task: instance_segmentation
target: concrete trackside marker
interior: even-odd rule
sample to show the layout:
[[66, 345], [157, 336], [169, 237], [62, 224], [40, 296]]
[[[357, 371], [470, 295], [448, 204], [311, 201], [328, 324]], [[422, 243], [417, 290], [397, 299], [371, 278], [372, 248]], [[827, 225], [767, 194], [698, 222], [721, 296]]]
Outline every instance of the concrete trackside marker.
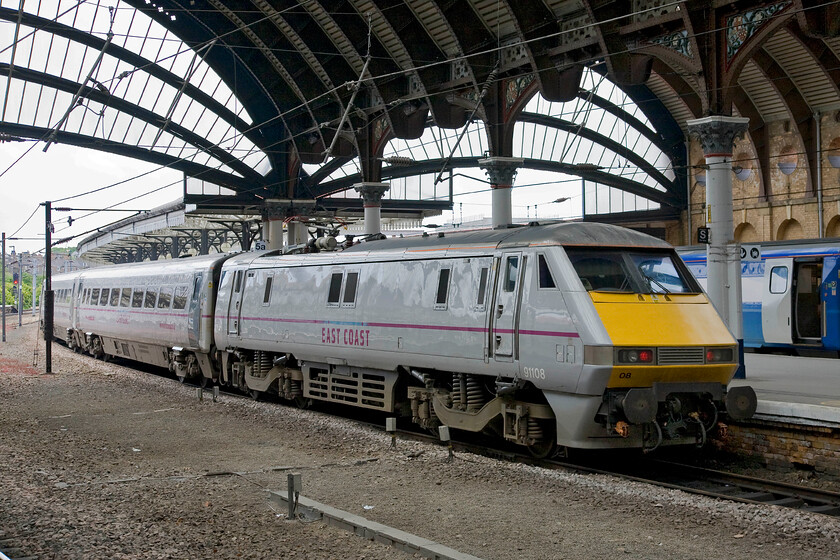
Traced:
[[[410, 554], [419, 553], [422, 557], [434, 560], [482, 560], [478, 557], [460, 552], [430, 540], [367, 519], [314, 501], [299, 495], [297, 501], [297, 511], [304, 514], [308, 518], [321, 519], [328, 525], [346, 530], [366, 539], [385, 544]], [[269, 499], [282, 507], [287, 505], [288, 498], [283, 492], [269, 491]]]

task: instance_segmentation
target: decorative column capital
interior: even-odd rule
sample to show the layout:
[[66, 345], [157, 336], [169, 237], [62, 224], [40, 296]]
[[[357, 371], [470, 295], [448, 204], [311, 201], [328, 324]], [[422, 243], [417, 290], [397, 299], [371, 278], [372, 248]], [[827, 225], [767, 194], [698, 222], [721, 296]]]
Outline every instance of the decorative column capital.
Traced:
[[704, 118], [687, 120], [689, 134], [699, 140], [702, 146], [705, 157], [731, 157], [735, 140], [742, 137], [748, 129], [749, 119], [744, 117], [709, 116]]
[[264, 221], [284, 220], [288, 217], [302, 215], [311, 215], [316, 206], [316, 201], [309, 199], [266, 199], [263, 203], [261, 210], [261, 216]]
[[387, 191], [391, 189], [389, 183], [364, 182], [353, 186], [355, 191], [361, 194], [363, 201], [365, 207], [380, 207], [382, 198]]
[[523, 166], [524, 162], [524, 158], [502, 157], [490, 157], [478, 160], [479, 167], [485, 171], [491, 183], [494, 188], [501, 187], [506, 188], [511, 186], [519, 168]]

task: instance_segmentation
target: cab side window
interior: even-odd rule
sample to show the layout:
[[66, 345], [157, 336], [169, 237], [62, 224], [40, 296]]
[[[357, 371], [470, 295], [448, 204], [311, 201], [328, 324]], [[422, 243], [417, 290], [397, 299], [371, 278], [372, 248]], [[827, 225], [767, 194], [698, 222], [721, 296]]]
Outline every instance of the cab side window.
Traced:
[[447, 307], [449, 284], [452, 268], [444, 268], [440, 270], [434, 310], [445, 310]]
[[480, 273], [480, 275], [476, 307], [478, 311], [483, 311], [486, 306], [487, 288], [489, 273], [489, 267], [482, 267]]
[[539, 253], [538, 261], [539, 289], [556, 289], [556, 285], [549, 267], [544, 255]]

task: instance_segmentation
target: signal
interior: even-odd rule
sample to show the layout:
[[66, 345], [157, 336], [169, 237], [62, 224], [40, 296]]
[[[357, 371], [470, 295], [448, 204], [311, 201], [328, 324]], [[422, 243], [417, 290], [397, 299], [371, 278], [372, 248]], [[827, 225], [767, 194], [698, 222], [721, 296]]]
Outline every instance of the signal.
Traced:
[[18, 286], [19, 282], [19, 276], [17, 272], [13, 273], [13, 284], [14, 286]]

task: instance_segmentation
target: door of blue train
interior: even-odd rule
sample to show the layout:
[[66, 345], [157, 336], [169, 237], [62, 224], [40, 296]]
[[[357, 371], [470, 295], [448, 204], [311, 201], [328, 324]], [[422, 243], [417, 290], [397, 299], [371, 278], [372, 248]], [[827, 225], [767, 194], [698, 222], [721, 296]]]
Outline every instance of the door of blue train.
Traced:
[[821, 258], [768, 258], [765, 262], [764, 285], [764, 296], [762, 300], [762, 330], [765, 343], [774, 344], [795, 344], [821, 346], [824, 333], [824, 307], [821, 301], [820, 292], [822, 281], [823, 263]]
[[520, 252], [503, 254], [496, 290], [495, 305], [493, 312], [493, 324], [491, 330], [493, 334], [493, 351], [495, 360], [510, 362], [518, 358], [518, 323], [519, 303], [524, 266], [524, 258]]

